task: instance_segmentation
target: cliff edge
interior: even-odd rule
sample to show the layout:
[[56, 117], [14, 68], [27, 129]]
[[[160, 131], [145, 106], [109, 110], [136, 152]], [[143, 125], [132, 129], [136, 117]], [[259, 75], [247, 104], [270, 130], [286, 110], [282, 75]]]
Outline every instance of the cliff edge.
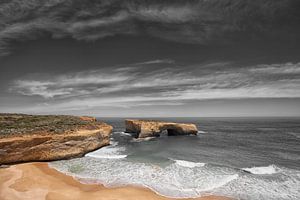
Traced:
[[166, 131], [168, 135], [197, 135], [198, 131], [196, 125], [192, 124], [183, 123], [165, 122], [160, 121], [144, 120], [139, 120], [127, 119], [125, 120], [126, 132], [133, 133], [135, 133], [137, 138], [154, 137], [159, 137], [162, 132]]
[[14, 114], [0, 114], [0, 164], [6, 164], [33, 161], [43, 161], [65, 159], [82, 156], [87, 153], [106, 145], [109, 145], [109, 137], [112, 131], [112, 126], [98, 121], [92, 117], [82, 117], [58, 115], [36, 115]]

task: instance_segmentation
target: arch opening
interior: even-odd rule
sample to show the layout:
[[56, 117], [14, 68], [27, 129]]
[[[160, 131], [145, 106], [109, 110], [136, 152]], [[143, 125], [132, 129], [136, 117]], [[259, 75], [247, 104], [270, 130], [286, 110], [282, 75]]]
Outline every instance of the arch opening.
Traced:
[[173, 136], [178, 135], [178, 132], [174, 129], [166, 129], [167, 131], [167, 135], [169, 136]]

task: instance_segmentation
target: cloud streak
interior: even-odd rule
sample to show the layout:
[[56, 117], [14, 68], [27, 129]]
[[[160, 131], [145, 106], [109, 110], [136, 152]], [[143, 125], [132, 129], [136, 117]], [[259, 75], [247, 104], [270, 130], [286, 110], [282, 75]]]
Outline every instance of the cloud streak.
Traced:
[[[230, 67], [232, 63], [210, 63], [206, 73], [204, 69], [207, 64], [198, 64], [198, 67], [192, 66], [178, 67], [174, 61], [168, 60], [155, 60], [123, 66], [117, 66], [102, 70], [85, 71], [73, 73], [56, 75], [42, 80], [38, 77], [46, 77], [38, 74], [33, 75], [25, 79], [15, 80], [9, 91], [27, 96], [38, 96], [43, 97], [48, 106], [58, 109], [81, 109], [95, 107], [128, 107], [154, 105], [170, 105], [183, 104], [187, 101], [196, 101], [210, 99], [265, 98], [300, 98], [300, 63], [267, 64], [261, 65], [238, 67], [240, 68]], [[156, 65], [160, 65], [163, 63], [169, 66], [158, 70]], [[228, 66], [225, 68], [220, 66]]]

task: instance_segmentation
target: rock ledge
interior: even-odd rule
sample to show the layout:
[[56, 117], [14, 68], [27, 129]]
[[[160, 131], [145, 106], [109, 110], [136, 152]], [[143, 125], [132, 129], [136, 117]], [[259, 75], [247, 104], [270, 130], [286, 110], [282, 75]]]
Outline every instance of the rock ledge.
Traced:
[[82, 156], [87, 153], [106, 145], [109, 145], [109, 137], [112, 131], [112, 126], [106, 124], [101, 122], [97, 122], [95, 118], [89, 117], [64, 116], [58, 115], [35, 115], [13, 114], [0, 114], [0, 164], [6, 164], [33, 161], [44, 161], [65, 159]]

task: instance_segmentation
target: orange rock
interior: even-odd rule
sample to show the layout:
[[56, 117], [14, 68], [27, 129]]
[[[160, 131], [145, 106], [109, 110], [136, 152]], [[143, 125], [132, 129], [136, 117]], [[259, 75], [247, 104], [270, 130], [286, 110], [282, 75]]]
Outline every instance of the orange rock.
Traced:
[[84, 116], [80, 116], [79, 118], [84, 121], [88, 121], [95, 122], [96, 120], [96, 118], [94, 117]]
[[[84, 121], [72, 121], [72, 125], [68, 122], [64, 123], [64, 119], [74, 119], [69, 116], [66, 117], [62, 116], [57, 116], [57, 118], [52, 116], [40, 116], [41, 120], [49, 119], [49, 123], [54, 120], [56, 124], [45, 128], [44, 126], [40, 127], [36, 126], [36, 130], [31, 133], [32, 127], [24, 132], [24, 128], [14, 129], [16, 133], [7, 134], [7, 127], [3, 126], [2, 129], [6, 136], [0, 137], [0, 164], [6, 164], [23, 162], [34, 161], [43, 161], [64, 159], [81, 156], [89, 152], [109, 144], [110, 136], [113, 127], [101, 122], [92, 121], [93, 117], [88, 117], [85, 119], [90, 119], [88, 122]], [[32, 126], [38, 124], [39, 124], [39, 116], [34, 118], [35, 121]], [[18, 120], [16, 120], [14, 125], [18, 128]], [[23, 117], [28, 118], [33, 116], [24, 115]], [[52, 129], [56, 129], [61, 130], [56, 132]], [[23, 132], [18, 132], [18, 130], [23, 130]], [[8, 126], [12, 126], [11, 122]], [[59, 123], [56, 122], [60, 119]]]
[[144, 120], [135, 120], [127, 119], [126, 121], [125, 119], [126, 132], [132, 133], [136, 133], [138, 138], [153, 137], [157, 137], [158, 135], [159, 137], [162, 132], [167, 131], [168, 135], [187, 135], [191, 134], [193, 135], [197, 135], [198, 131], [196, 125], [192, 124], [183, 123], [165, 122], [158, 121]]

